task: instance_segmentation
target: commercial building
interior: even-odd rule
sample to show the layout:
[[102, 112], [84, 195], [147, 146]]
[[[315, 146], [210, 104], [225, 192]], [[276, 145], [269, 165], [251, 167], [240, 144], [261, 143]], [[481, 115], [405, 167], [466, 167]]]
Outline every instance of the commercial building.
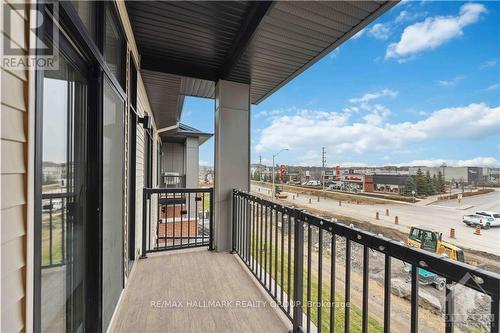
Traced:
[[456, 184], [478, 185], [484, 181], [483, 172], [484, 169], [481, 167], [451, 167], [447, 166], [439, 167], [430, 167], [422, 166], [420, 167], [410, 167], [409, 170], [410, 175], [416, 175], [419, 168], [424, 174], [428, 171], [431, 176], [436, 175], [440, 172], [444, 177], [446, 182], [450, 182]]
[[[390, 193], [400, 194], [404, 192], [405, 185], [407, 181], [410, 176], [406, 175], [378, 175], [377, 174], [370, 176], [366, 176], [367, 179], [370, 178], [371, 182], [367, 181], [367, 183], [373, 184], [373, 192], [377, 192]], [[369, 192], [371, 186], [365, 186], [365, 191]]]

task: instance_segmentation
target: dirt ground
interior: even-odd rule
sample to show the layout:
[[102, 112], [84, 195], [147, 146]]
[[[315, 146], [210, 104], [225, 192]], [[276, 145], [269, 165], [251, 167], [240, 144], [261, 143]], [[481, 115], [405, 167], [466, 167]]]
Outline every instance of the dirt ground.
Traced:
[[[394, 240], [406, 242], [408, 235], [395, 229], [374, 224], [359, 220], [353, 218], [315, 209], [307, 206], [307, 211], [313, 214], [331, 218], [332, 217], [347, 224], [352, 224], [356, 227], [376, 234], [381, 234]], [[465, 259], [467, 263], [484, 269], [493, 272], [500, 274], [500, 257], [493, 254], [480, 251], [463, 248]]]
[[[409, 289], [410, 291], [409, 274], [403, 262], [393, 259], [391, 279], [392, 283], [391, 312], [391, 327], [393, 331], [401, 332], [409, 331], [410, 315]], [[422, 332], [444, 331], [445, 292], [438, 290], [433, 286], [425, 286], [421, 285], [419, 289], [419, 327]], [[488, 297], [463, 286], [455, 300], [455, 311], [461, 315], [456, 324], [456, 331], [487, 331], [488, 327], [482, 322], [469, 319], [488, 311]], [[369, 311], [371, 316], [383, 323], [384, 267], [384, 255], [375, 251], [370, 251], [370, 275], [369, 294], [370, 300]], [[329, 218], [333, 217], [343, 222], [376, 234], [381, 234], [392, 239], [406, 242], [407, 234], [394, 229], [319, 210], [307, 207], [309, 213]], [[351, 260], [352, 274], [351, 293], [352, 303], [360, 307], [362, 303], [362, 276], [363, 262], [362, 247], [353, 245]], [[464, 249], [465, 258], [467, 262], [484, 269], [500, 273], [499, 257], [488, 253]], [[338, 237], [337, 241], [336, 266], [337, 272], [336, 283], [338, 290], [344, 290], [345, 268], [345, 239]], [[313, 267], [317, 267], [318, 254], [312, 254]], [[323, 277], [329, 280], [329, 268], [324, 268]], [[329, 248], [328, 242], [324, 242], [325, 248]]]

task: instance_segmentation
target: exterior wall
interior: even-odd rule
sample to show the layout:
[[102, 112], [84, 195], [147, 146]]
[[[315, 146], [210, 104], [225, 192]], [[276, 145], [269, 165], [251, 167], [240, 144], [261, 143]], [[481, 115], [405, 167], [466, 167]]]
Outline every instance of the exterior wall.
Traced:
[[185, 175], [185, 147], [183, 143], [178, 143], [166, 142], [162, 144], [162, 152], [163, 150], [162, 159], [162, 166], [163, 172], [176, 172], [180, 175]]
[[[145, 176], [144, 162], [145, 152], [144, 147], [145, 139], [145, 132], [141, 124], [138, 123], [136, 137], [137, 146], [136, 155], [136, 187], [135, 228], [135, 257], [138, 258], [142, 245], [142, 194], [145, 183], [144, 174]], [[142, 117], [147, 114], [152, 117], [153, 131], [153, 151], [152, 155], [153, 177], [153, 185], [157, 184], [157, 144], [158, 136], [154, 118], [145, 87], [141, 76], [140, 69], [138, 69], [137, 78], [137, 111], [139, 116]], [[140, 57], [134, 37], [133, 32], [127, 12], [125, 2], [121, 1], [116, 1], [116, 3], [122, 24], [125, 31], [127, 41], [127, 45], [131, 55], [137, 64], [140, 64]], [[125, 261], [128, 261], [128, 238], [125, 241], [125, 252], [124, 250]], [[127, 230], [127, 224], [125, 224], [125, 230]], [[128, 184], [127, 179], [124, 184]], [[124, 174], [128, 175], [128, 171]], [[125, 167], [128, 168], [128, 163]], [[129, 192], [126, 189], [125, 193]]]
[[[0, 331], [5, 332], [28, 331], [27, 313], [31, 303], [27, 288], [32, 282], [27, 280], [33, 275], [27, 271], [33, 267], [28, 265], [27, 246], [30, 228], [28, 221], [32, 221], [32, 215], [28, 207], [31, 202], [29, 198], [30, 188], [28, 180], [32, 181], [29, 155], [31, 151], [29, 141], [31, 128], [29, 124], [33, 116], [33, 97], [30, 93], [31, 73], [27, 70], [9, 70], [2, 67], [1, 72], [1, 188], [1, 218], [0, 223], [1, 245], [1, 324]], [[11, 17], [12, 34], [8, 35], [2, 24], [2, 46], [5, 39], [23, 49], [26, 55], [29, 41], [27, 35], [28, 23], [30, 18], [17, 10]]]

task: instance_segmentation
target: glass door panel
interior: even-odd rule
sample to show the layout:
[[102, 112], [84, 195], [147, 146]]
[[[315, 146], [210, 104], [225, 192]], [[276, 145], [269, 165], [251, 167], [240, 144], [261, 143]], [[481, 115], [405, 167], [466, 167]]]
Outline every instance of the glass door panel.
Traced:
[[84, 230], [86, 218], [86, 163], [87, 104], [88, 92], [87, 77], [85, 71], [74, 66], [75, 61], [61, 52], [59, 70], [48, 70], [44, 72], [43, 85], [42, 148], [42, 184], [41, 189], [42, 209], [40, 222], [41, 242], [40, 257], [41, 267], [40, 277], [41, 299], [41, 331], [46, 332], [83, 332], [84, 304], [84, 275], [85, 269], [84, 238]]

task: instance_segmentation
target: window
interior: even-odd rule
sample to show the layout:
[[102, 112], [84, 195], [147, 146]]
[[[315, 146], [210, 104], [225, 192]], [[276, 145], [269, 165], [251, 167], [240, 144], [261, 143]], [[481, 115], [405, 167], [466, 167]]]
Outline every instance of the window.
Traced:
[[92, 1], [71, 1], [71, 2], [82, 22], [86, 28], [89, 34], [95, 42], [97, 34], [96, 27], [97, 23], [96, 16], [97, 18], [96, 11], [96, 2]]
[[433, 250], [433, 252], [436, 248], [436, 239], [435, 234], [429, 231], [422, 231], [422, 235], [421, 233], [422, 238], [421, 242], [422, 244], [421, 248], [427, 250]]
[[410, 234], [410, 239], [417, 241], [420, 241], [419, 230], [420, 229], [413, 228]]
[[120, 84], [124, 85], [125, 42], [121, 30], [113, 5], [109, 3], [105, 3], [105, 20], [104, 25], [105, 29], [104, 40], [104, 58], [112, 73], [113, 73]]

